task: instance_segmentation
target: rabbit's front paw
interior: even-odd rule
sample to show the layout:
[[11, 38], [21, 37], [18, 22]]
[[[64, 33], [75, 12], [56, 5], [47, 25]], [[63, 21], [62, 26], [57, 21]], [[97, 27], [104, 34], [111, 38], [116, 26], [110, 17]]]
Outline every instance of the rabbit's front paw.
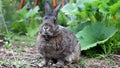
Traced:
[[64, 62], [63, 61], [59, 61], [55, 64], [52, 65], [55, 67], [60, 68], [64, 66]]
[[52, 66], [53, 62], [52, 60], [49, 60], [48, 64], [47, 62], [48, 66]]
[[44, 58], [38, 65], [40, 67], [41, 67], [45, 66], [47, 62], [46, 61]]

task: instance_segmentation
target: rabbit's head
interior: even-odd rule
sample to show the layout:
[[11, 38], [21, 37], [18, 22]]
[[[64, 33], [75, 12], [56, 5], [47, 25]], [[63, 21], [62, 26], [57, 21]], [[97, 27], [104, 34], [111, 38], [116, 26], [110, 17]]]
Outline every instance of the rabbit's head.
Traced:
[[52, 12], [51, 9], [49, 2], [47, 1], [45, 4], [45, 15], [42, 20], [42, 24], [40, 30], [41, 35], [52, 36], [53, 36], [57, 33], [58, 29], [57, 16], [61, 6], [61, 4], [56, 7]]

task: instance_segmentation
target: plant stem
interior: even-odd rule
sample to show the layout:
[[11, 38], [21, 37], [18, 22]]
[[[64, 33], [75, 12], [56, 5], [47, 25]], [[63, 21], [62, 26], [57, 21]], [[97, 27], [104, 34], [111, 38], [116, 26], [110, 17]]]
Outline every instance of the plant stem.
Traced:
[[5, 22], [5, 21], [2, 10], [2, 1], [0, 0], [0, 4], [1, 8], [0, 13], [1, 13], [1, 17], [3, 21], [4, 26], [7, 34], [9, 33], [7, 26]]

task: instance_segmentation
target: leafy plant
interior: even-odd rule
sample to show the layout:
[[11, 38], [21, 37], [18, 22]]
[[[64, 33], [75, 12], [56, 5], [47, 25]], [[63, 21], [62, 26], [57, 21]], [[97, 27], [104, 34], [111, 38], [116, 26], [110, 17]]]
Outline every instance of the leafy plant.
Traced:
[[117, 28], [115, 27], [107, 27], [104, 25], [100, 23], [94, 25], [90, 25], [86, 27], [81, 31], [76, 34], [77, 37], [81, 44], [81, 50], [86, 50], [90, 48], [91, 47], [93, 47], [97, 45], [98, 44], [104, 43], [105, 42], [110, 38], [117, 32]]
[[5, 42], [5, 48], [8, 49], [11, 47], [11, 44], [7, 42]]
[[109, 56], [112, 51], [112, 49], [111, 45], [108, 45], [108, 46], [104, 44], [100, 46], [104, 49], [103, 50], [102, 54], [99, 54], [99, 57], [105, 58]]
[[68, 26], [67, 29], [71, 31], [75, 34], [76, 34], [80, 31], [85, 27], [88, 25], [90, 25], [90, 23], [86, 23], [88, 22], [84, 23], [81, 23], [74, 26]]
[[[114, 1], [114, 3], [109, 0], [103, 1], [105, 0], [94, 0], [90, 1], [86, 0], [85, 1], [79, 0], [77, 0], [76, 3], [69, 3], [62, 8], [61, 11], [68, 17], [67, 22], [68, 20], [67, 24], [68, 26], [67, 28], [71, 30], [74, 34], [76, 34], [77, 37], [81, 44], [81, 49], [83, 50], [87, 50], [91, 48], [91, 47], [95, 47], [98, 43], [99, 44], [101, 45], [103, 49], [104, 54], [107, 54], [111, 52], [111, 51], [106, 51], [105, 49], [109, 48], [109, 50], [110, 50], [109, 46], [110, 42], [108, 45], [108, 46], [104, 43], [106, 42], [113, 36], [114, 36], [117, 31], [118, 28], [116, 26], [115, 19], [113, 15], [115, 15], [117, 12], [119, 8], [119, 4], [118, 6], [119, 1]], [[113, 8], [113, 6], [115, 7], [117, 8]], [[105, 47], [102, 46], [103, 45], [105, 45]], [[115, 10], [112, 10], [113, 9]], [[103, 23], [100, 23], [101, 22]]]
[[67, 26], [67, 18], [64, 13], [60, 12], [58, 16], [58, 23], [63, 26]]
[[115, 15], [118, 10], [119, 8], [120, 10], [120, 1], [119, 1], [114, 4], [110, 6], [110, 13], [113, 15]]
[[27, 11], [27, 4], [23, 9], [19, 10], [18, 10], [17, 14], [17, 18], [16, 22], [12, 23], [11, 28], [11, 30], [15, 32], [16, 33], [21, 34], [25, 34], [31, 36], [33, 36], [37, 33], [38, 29], [39, 23], [37, 23], [38, 19], [40, 22], [41, 19], [42, 18], [37, 16], [39, 8], [38, 6], [33, 9], [29, 9], [31, 10]]

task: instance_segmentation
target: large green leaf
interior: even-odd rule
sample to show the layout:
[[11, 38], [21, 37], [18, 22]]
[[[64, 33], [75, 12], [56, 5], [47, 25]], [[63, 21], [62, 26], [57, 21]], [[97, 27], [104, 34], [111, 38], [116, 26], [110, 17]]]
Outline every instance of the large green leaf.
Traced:
[[66, 14], [70, 14], [76, 12], [78, 12], [78, 7], [82, 8], [85, 7], [84, 3], [92, 2], [96, 0], [77, 0], [77, 2], [75, 3], [69, 3], [67, 4], [61, 9], [63, 13], [64, 12]]
[[77, 12], [78, 11], [77, 7], [75, 3], [69, 3], [67, 4], [60, 10], [66, 14], [71, 14], [73, 12]]
[[86, 50], [97, 45], [98, 44], [106, 42], [109, 38], [110, 38], [117, 32], [117, 28], [113, 27], [108, 27], [104, 26], [104, 24], [99, 23], [97, 24], [87, 26], [81, 31], [76, 34], [77, 37], [81, 44], [81, 50]]
[[81, 7], [79, 8], [84, 8], [85, 7], [84, 4], [87, 3], [95, 1], [96, 0], [77, 0], [76, 5], [77, 3], [77, 6]]
[[88, 22], [84, 23], [81, 23], [74, 26], [69, 26], [66, 28], [75, 34], [82, 30], [82, 29], [88, 25], [90, 25], [90, 23], [86, 23]]

